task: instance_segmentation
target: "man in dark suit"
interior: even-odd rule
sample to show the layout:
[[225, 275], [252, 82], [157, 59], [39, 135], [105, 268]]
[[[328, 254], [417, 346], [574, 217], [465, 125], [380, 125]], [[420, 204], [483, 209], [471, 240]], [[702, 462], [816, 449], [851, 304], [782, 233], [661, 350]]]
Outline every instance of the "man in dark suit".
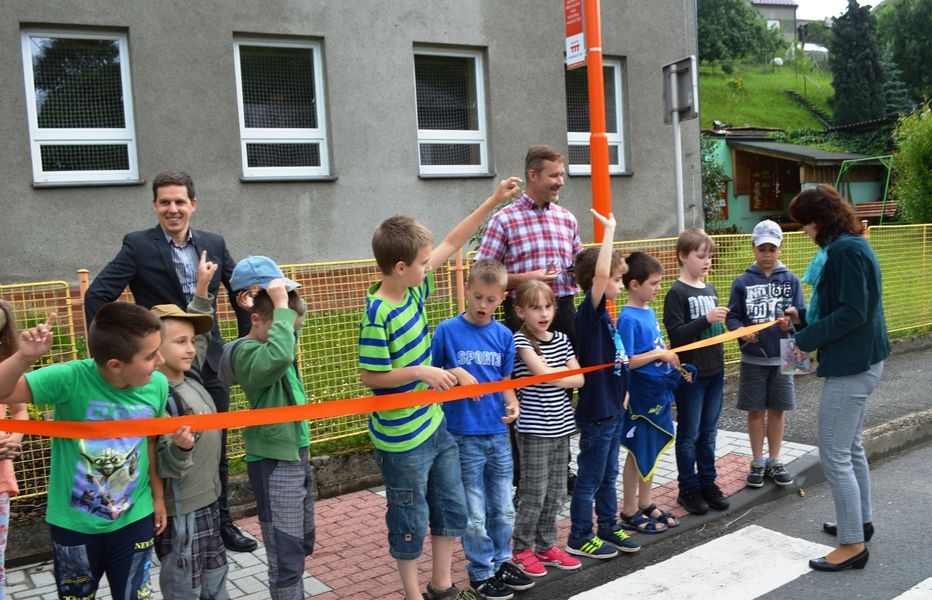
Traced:
[[[203, 252], [207, 253], [206, 260], [216, 263], [218, 267], [208, 287], [215, 312], [217, 295], [221, 283], [226, 287], [237, 316], [239, 336], [246, 335], [251, 327], [249, 313], [237, 307], [230, 280], [235, 264], [221, 236], [189, 228], [190, 218], [198, 206], [193, 181], [185, 172], [171, 171], [159, 174], [153, 181], [153, 208], [160, 224], [152, 229], [130, 233], [123, 238], [122, 248], [115, 258], [104, 267], [88, 288], [85, 298], [85, 317], [89, 325], [101, 305], [118, 299], [128, 284], [136, 303], [147, 308], [160, 304], [174, 304], [184, 309], [192, 299], [195, 291], [198, 264]], [[229, 410], [229, 389], [216, 375], [224, 344], [215, 320], [201, 375], [204, 386], [213, 398], [218, 413]], [[236, 551], [253, 551], [257, 546], [256, 541], [246, 536], [235, 526], [229, 513], [228, 488], [228, 466], [226, 458], [226, 430], [222, 442], [224, 450], [220, 464], [221, 494], [219, 501], [221, 516], [221, 535], [226, 548]]]

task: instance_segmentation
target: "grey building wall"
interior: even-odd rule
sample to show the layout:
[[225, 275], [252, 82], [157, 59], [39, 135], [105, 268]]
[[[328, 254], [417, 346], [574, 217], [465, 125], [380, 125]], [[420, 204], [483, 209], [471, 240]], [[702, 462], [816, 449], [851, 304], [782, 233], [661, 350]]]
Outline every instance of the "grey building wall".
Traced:
[[[155, 225], [148, 181], [161, 170], [182, 169], [194, 176], [199, 203], [193, 226], [225, 235], [234, 257], [264, 253], [283, 263], [368, 258], [372, 231], [381, 219], [399, 213], [415, 215], [440, 237], [493, 190], [500, 178], [521, 172], [527, 145], [545, 142], [566, 150], [566, 109], [563, 56], [563, 2], [556, 0], [415, 0], [332, 2], [321, 0], [250, 2], [239, 0], [123, 0], [85, 0], [80, 3], [3, 0], [0, 7], [0, 78], [4, 83], [0, 108], [0, 138], [5, 146], [0, 168], [2, 219], [0, 283], [50, 279], [74, 280], [76, 268], [87, 267], [94, 273], [116, 254], [123, 234]], [[21, 30], [28, 26], [112, 28], [128, 34], [140, 177], [147, 180], [135, 186], [33, 187], [20, 41]], [[628, 174], [611, 178], [613, 209], [619, 221], [620, 240], [676, 235], [673, 130], [663, 123], [661, 67], [696, 51], [695, 0], [639, 0], [602, 3], [603, 54], [625, 59], [625, 116]], [[243, 182], [232, 45], [236, 35], [311, 38], [322, 42], [332, 181]], [[412, 50], [415, 44], [453, 45], [485, 50], [491, 177], [429, 179], [419, 178]], [[701, 225], [698, 119], [682, 123], [687, 226]], [[579, 216], [584, 242], [593, 241], [589, 176], [570, 176], [560, 201]]]

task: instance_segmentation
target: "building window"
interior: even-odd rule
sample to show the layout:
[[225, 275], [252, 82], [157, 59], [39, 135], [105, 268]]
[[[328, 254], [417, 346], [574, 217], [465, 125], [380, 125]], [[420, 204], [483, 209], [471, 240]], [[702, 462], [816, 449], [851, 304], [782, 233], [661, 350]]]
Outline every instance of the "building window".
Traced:
[[426, 175], [488, 174], [488, 155], [486, 133], [486, 119], [482, 53], [475, 51], [453, 51], [434, 49], [415, 49], [415, 74], [420, 174]]
[[240, 40], [234, 44], [243, 173], [245, 179], [329, 177], [330, 171], [325, 120], [322, 65], [320, 44], [313, 42], [292, 43]]
[[[565, 80], [567, 105], [568, 155], [568, 172], [572, 175], [584, 175], [591, 174], [589, 139], [590, 135], [589, 100], [587, 66], [566, 71]], [[605, 59], [603, 65], [606, 117], [606, 135], [608, 143], [609, 163], [609, 172], [615, 175], [626, 172], [623, 110], [622, 61]]]
[[34, 182], [38, 184], [95, 184], [139, 181], [127, 39], [122, 34], [30, 30], [22, 32], [22, 52]]

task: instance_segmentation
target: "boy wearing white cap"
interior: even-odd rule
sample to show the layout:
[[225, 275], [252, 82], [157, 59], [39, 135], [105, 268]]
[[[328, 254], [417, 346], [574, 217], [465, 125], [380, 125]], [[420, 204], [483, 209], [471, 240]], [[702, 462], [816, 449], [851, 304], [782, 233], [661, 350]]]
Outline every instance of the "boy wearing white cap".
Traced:
[[[305, 557], [312, 554], [315, 541], [314, 507], [315, 487], [313, 470], [308, 458], [309, 434], [308, 420], [245, 427], [244, 436], [248, 477], [257, 502], [258, 517], [268, 558], [269, 587], [271, 600], [304, 600], [303, 582]], [[297, 369], [296, 356], [298, 335], [305, 315], [305, 303], [294, 290], [301, 285], [286, 277], [272, 259], [262, 256], [251, 256], [240, 261], [232, 273], [231, 284], [235, 290], [251, 290], [251, 330], [247, 336], [225, 345], [218, 376], [228, 383], [240, 383], [251, 409], [304, 405], [307, 401]]]
[[[747, 486], [757, 488], [763, 487], [765, 477], [772, 479], [776, 485], [784, 486], [793, 483], [793, 477], [786, 470], [780, 458], [780, 452], [785, 426], [785, 411], [795, 410], [795, 394], [793, 376], [781, 373], [780, 339], [791, 335], [775, 326], [739, 338], [741, 358], [737, 408], [748, 412], [748, 431], [753, 458], [747, 478]], [[783, 235], [780, 225], [770, 220], [763, 220], [754, 227], [751, 238], [755, 261], [732, 284], [726, 324], [730, 330], [779, 318], [788, 306], [805, 307], [800, 281], [779, 259]], [[763, 446], [765, 435], [768, 445], [768, 458], [764, 459]]]

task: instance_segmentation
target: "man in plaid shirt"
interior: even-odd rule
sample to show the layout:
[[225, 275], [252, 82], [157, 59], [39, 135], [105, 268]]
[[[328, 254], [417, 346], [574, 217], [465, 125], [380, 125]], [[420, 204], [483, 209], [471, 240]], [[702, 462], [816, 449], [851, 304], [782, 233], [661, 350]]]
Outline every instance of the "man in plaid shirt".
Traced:
[[574, 299], [577, 289], [572, 272], [575, 256], [582, 249], [576, 217], [568, 210], [556, 204], [565, 178], [565, 159], [557, 149], [544, 145], [534, 145], [528, 149], [525, 165], [526, 187], [525, 193], [511, 204], [492, 215], [483, 234], [476, 259], [494, 259], [503, 263], [508, 273], [508, 296], [503, 305], [505, 312], [505, 324], [513, 331], [519, 330], [521, 324], [514, 314], [512, 292], [520, 283], [529, 279], [539, 279], [550, 284], [557, 299], [557, 312], [550, 329], [564, 332], [575, 346], [574, 323], [576, 309]]

